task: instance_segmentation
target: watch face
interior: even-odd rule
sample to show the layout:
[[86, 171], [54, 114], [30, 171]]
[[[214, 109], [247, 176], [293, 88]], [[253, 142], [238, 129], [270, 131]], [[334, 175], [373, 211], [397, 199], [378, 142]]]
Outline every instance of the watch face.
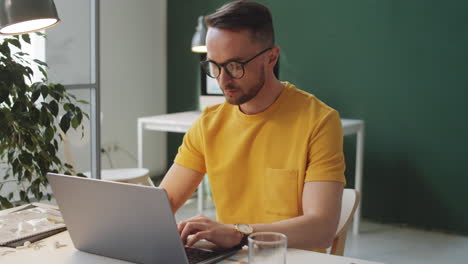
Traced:
[[251, 231], [253, 231], [251, 226], [244, 224], [240, 224], [239, 223], [238, 228], [241, 232], [245, 234], [249, 234], [253, 232]]

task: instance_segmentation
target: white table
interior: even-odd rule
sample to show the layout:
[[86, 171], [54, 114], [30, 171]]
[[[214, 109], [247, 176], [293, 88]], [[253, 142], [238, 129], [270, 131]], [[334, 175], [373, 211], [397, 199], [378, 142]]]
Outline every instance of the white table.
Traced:
[[[20, 249], [13, 249], [4, 247], [0, 247], [0, 263], [5, 264], [31, 263], [38, 264], [46, 263], [49, 264], [80, 264], [84, 263], [103, 264], [117, 264], [132, 263], [126, 261], [105, 257], [80, 251], [74, 248], [70, 238], [69, 233], [66, 231], [45, 239], [39, 242], [42, 247], [36, 250], [32, 248]], [[380, 264], [377, 262], [369, 261], [345, 257], [341, 257], [295, 249], [288, 249], [287, 256], [287, 264], [317, 263], [326, 264]], [[247, 253], [244, 249], [234, 257], [241, 257]], [[232, 264], [235, 262], [223, 261], [219, 264]], [[55, 243], [57, 242], [64, 247], [56, 248]]]
[[[189, 111], [187, 112], [182, 112], [169, 114], [138, 118], [138, 123], [137, 127], [138, 131], [138, 167], [143, 168], [143, 131], [147, 130], [182, 133], [186, 133], [197, 118], [201, 115], [201, 111]], [[359, 191], [362, 198], [362, 188], [364, 144], [364, 120], [346, 119], [341, 119], [342, 123], [343, 131], [344, 136], [356, 134], [357, 138], [356, 147], [355, 183], [355, 189]], [[358, 234], [359, 230], [360, 212], [361, 205], [359, 205], [355, 213], [353, 225], [353, 234]], [[198, 195], [198, 209], [201, 214], [203, 208], [203, 193], [201, 190], [204, 188], [199, 188]]]

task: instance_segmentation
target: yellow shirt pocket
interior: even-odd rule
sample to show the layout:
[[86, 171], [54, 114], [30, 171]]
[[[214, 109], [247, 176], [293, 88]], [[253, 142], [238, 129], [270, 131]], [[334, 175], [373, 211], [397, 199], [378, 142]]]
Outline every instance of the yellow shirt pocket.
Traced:
[[297, 180], [298, 170], [292, 169], [277, 169], [267, 168], [264, 177], [264, 206], [266, 213], [281, 216], [286, 216], [293, 217], [298, 215], [298, 178]]

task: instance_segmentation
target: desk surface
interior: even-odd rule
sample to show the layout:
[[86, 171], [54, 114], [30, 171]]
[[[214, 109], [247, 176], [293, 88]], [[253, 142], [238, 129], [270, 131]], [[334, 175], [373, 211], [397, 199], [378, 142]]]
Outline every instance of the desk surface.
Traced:
[[[84, 263], [103, 264], [121, 264], [130, 262], [109, 258], [76, 250], [73, 245], [69, 236], [68, 232], [63, 232], [39, 242], [42, 247], [38, 249], [31, 248], [19, 249], [13, 249], [0, 247], [0, 259], [2, 264], [25, 263], [31, 263], [38, 264], [42, 263], [59, 264], [80, 264]], [[287, 264], [317, 263], [326, 264], [381, 264], [381, 263], [351, 258], [335, 256], [307, 251], [294, 249], [288, 249], [287, 258]], [[222, 264], [229, 264], [240, 263], [232, 261], [226, 260], [219, 263]], [[246, 255], [246, 251], [244, 250], [239, 253], [236, 256]], [[56, 242], [63, 246], [58, 248], [55, 245]]]
[[[200, 116], [201, 112], [199, 111], [188, 111], [186, 112], [182, 112], [169, 114], [138, 118], [138, 122], [142, 124], [144, 129], [153, 130], [157, 130], [171, 132], [187, 132], [195, 120]], [[349, 135], [354, 134], [363, 127], [365, 121], [353, 119], [341, 119], [343, 130], [343, 135]]]
[[[34, 247], [19, 249], [15, 249], [4, 247], [0, 247], [0, 263], [5, 264], [29, 263], [40, 264], [44, 263], [51, 264], [80, 264], [84, 263], [103, 264], [121, 264], [129, 262], [88, 253], [75, 249], [68, 232], [66, 231], [34, 243], [41, 247], [35, 249]], [[297, 249], [288, 249], [287, 256], [287, 264], [294, 264], [312, 263], [331, 264], [383, 264], [381, 263], [345, 257], [336, 256]], [[247, 251], [243, 250], [234, 256], [235, 259], [241, 259], [247, 256]], [[22, 207], [17, 207], [11, 209], [0, 211], [0, 215], [5, 214], [19, 209]], [[224, 260], [219, 264], [230, 264], [239, 263], [234, 261]], [[41, 204], [39, 206], [55, 206]]]

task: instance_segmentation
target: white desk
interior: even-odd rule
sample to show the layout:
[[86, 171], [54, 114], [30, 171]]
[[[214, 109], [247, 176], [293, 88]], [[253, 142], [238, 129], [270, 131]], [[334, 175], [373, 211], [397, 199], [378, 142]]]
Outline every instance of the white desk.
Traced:
[[[190, 111], [184, 112], [138, 118], [138, 123], [137, 127], [138, 131], [138, 167], [143, 168], [143, 130], [150, 130], [167, 132], [186, 133], [191, 126], [201, 113], [200, 111]], [[356, 134], [357, 138], [356, 147], [355, 183], [355, 189], [359, 191], [362, 197], [363, 158], [364, 138], [364, 120], [342, 119], [343, 134], [346, 136]], [[360, 212], [360, 204], [355, 213], [353, 225], [353, 234], [358, 234], [359, 230]], [[198, 197], [198, 208], [201, 214], [203, 208], [203, 193], [201, 190], [204, 188], [199, 188]]]
[[[43, 246], [36, 250], [32, 248], [20, 249], [13, 249], [4, 247], [0, 247], [0, 263], [5, 264], [31, 263], [38, 264], [46, 263], [49, 264], [80, 264], [84, 263], [103, 264], [122, 264], [130, 262], [110, 258], [79, 251], [74, 248], [69, 235], [66, 231], [43, 240], [39, 244]], [[351, 258], [335, 256], [307, 251], [294, 249], [288, 249], [287, 256], [287, 264], [317, 263], [326, 264], [379, 264], [378, 262], [374, 262]], [[231, 261], [223, 261], [219, 264], [231, 264], [236, 263]], [[58, 242], [65, 247], [56, 248], [54, 244]], [[240, 257], [242, 254], [246, 254], [245, 250], [239, 253], [236, 257]]]

